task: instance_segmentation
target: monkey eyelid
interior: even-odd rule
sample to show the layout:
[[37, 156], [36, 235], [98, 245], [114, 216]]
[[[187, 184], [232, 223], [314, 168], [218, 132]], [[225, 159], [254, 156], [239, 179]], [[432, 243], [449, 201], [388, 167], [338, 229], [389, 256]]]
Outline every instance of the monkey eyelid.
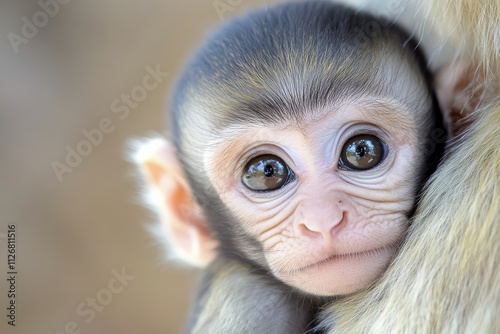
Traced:
[[385, 130], [375, 124], [367, 123], [362, 124], [358, 123], [351, 126], [347, 129], [341, 135], [339, 140], [335, 145], [335, 156], [340, 158], [341, 151], [347, 142], [347, 141], [356, 136], [363, 135], [371, 135], [377, 137], [386, 147], [388, 150], [391, 145], [392, 140], [390, 135]]
[[283, 160], [292, 173], [296, 174], [294, 168], [292, 168], [290, 163], [291, 161], [293, 166], [296, 166], [295, 162], [283, 149], [276, 145], [272, 144], [262, 144], [252, 148], [244, 153], [238, 158], [238, 162], [234, 173], [241, 176], [244, 168], [249, 161], [261, 155], [273, 155], [278, 157]]

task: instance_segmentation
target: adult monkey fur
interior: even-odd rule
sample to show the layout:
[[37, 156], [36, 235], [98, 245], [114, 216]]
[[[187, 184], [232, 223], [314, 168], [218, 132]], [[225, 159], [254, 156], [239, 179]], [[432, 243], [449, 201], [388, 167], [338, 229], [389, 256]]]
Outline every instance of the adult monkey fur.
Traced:
[[[401, 329], [403, 332], [407, 329], [403, 327], [381, 327], [377, 328], [380, 330], [374, 329], [373, 325], [369, 322], [364, 324], [368, 324], [366, 328], [361, 329], [361, 327], [355, 327], [357, 326], [353, 323], [349, 323], [350, 320], [363, 319], [364, 315], [366, 312], [366, 307], [365, 310], [361, 301], [359, 305], [362, 305], [358, 308], [353, 308], [350, 306], [352, 302], [348, 302], [347, 307], [342, 307], [339, 313], [339, 318], [337, 325], [340, 331], [343, 328], [348, 332], [363, 332], [367, 331], [372, 330], [375, 332], [392, 332], [390, 331], [399, 332], [400, 332]], [[412, 332], [421, 332], [421, 330], [425, 330], [425, 327], [420, 326], [421, 324], [416, 323], [412, 325], [412, 323], [410, 320], [410, 326], [414, 326], [407, 331]], [[363, 317], [359, 316], [359, 314], [352, 317], [350, 315], [346, 313], [342, 314], [342, 310], [347, 310], [346, 312], [352, 309], [357, 310], [363, 314]], [[348, 320], [346, 323], [347, 324], [345, 327], [342, 327], [342, 318], [343, 314]], [[412, 319], [412, 318], [405, 315], [405, 316], [401, 318], [405, 321], [401, 324], [405, 324], [408, 319]], [[374, 305], [373, 301], [373, 297], [372, 299], [368, 299], [369, 301], [368, 305], [369, 304], [368, 308], [371, 308], [373, 304]], [[493, 159], [498, 157], [498, 152], [493, 151]], [[395, 294], [397, 299], [401, 297], [401, 292], [399, 291]], [[460, 305], [464, 306], [465, 305], [459, 303], [463, 302], [459, 300], [457, 305], [454, 306], [460, 306]], [[428, 314], [429, 310], [424, 310], [423, 313], [425, 318], [425, 314]], [[392, 310], [398, 310], [402, 308], [400, 307], [395, 307], [397, 308], [392, 308]], [[379, 295], [376, 295], [375, 300], [380, 300]], [[395, 312], [390, 312], [392, 318], [394, 313], [397, 313], [397, 311]], [[217, 328], [221, 331], [219, 332], [223, 332], [225, 331], [221, 328]], [[484, 209], [485, 208], [484, 203], [480, 206]], [[439, 180], [439, 176], [438, 176], [434, 182], [438, 182], [436, 180]], [[434, 329], [436, 331], [433, 326], [430, 331], [431, 333]], [[229, 322], [233, 320], [231, 319], [225, 319]], [[462, 150], [463, 146], [458, 149], [458, 151]], [[496, 206], [495, 205], [496, 202], [493, 202], [492, 206]], [[421, 250], [419, 254], [421, 258], [421, 255], [422, 251]], [[413, 274], [413, 273], [410, 273], [410, 279]], [[494, 169], [493, 172], [498, 171], [498, 167], [495, 171]], [[356, 330], [356, 328], [360, 328], [360, 331]], [[471, 163], [467, 162], [466, 161], [465, 165]], [[488, 301], [486, 300], [485, 299], [486, 306]], [[224, 313], [223, 310], [218, 310], [223, 313]], [[498, 257], [494, 257], [494, 259], [498, 259]], [[409, 266], [408, 262], [405, 266]], [[260, 304], [255, 306], [260, 307]], [[235, 314], [234, 310], [233, 313], [229, 313], [231, 314]], [[493, 232], [490, 236], [495, 234]], [[402, 256], [405, 254], [403, 251]], [[224, 305], [223, 302], [222, 304], [218, 304], [220, 305]], [[411, 231], [411, 233], [416, 233], [412, 231]], [[372, 292], [368, 292], [369, 295]], [[440, 327], [434, 327], [437, 328], [442, 328]], [[437, 330], [438, 331], [440, 332], [442, 330]], [[432, 190], [432, 184], [431, 186], [430, 190], [431, 188]], [[493, 251], [494, 249], [494, 244], [493, 246]], [[414, 312], [414, 309], [411, 311]], [[431, 324], [430, 324], [431, 327], [433, 325]], [[497, 124], [499, 123], [495, 123], [493, 124]], [[498, 137], [494, 137], [492, 138], [496, 138]], [[397, 267], [397, 263], [396, 261], [396, 265]], [[414, 268], [412, 267], [412, 269], [416, 269]], [[377, 315], [375, 312], [375, 316]], [[427, 317], [425, 320], [427, 321]], [[460, 327], [461, 329], [464, 327]], [[479, 124], [481, 124], [480, 121]], [[497, 153], [497, 155], [494, 154]], [[408, 239], [411, 240], [411, 238]], [[494, 253], [493, 256], [495, 256]], [[434, 262], [433, 265], [435, 265]], [[224, 286], [221, 287], [224, 288]], [[224, 301], [224, 299], [221, 300]], [[269, 302], [272, 303], [272, 301]], [[219, 323], [220, 324], [224, 322]], [[459, 153], [454, 153], [457, 154]], [[442, 167], [445, 168], [447, 167]], [[430, 248], [425, 248], [428, 249]], [[404, 268], [404, 263], [403, 266]], [[385, 289], [384, 292], [385, 294]], [[241, 300], [240, 303], [241, 305]], [[433, 312], [435, 311], [430, 311]], [[418, 312], [417, 315], [419, 314]], [[428, 323], [426, 324], [429, 325]]]
[[454, 151], [433, 176], [421, 202], [402, 249], [381, 280], [372, 288], [347, 297], [331, 306], [323, 323], [333, 333], [498, 333], [500, 329], [500, 178], [500, 105], [499, 101], [500, 55], [500, 1], [439, 0], [425, 2], [422, 7], [427, 10], [427, 23], [439, 22], [441, 29], [456, 39], [461, 44], [463, 56], [471, 56], [479, 64], [478, 71], [490, 93], [486, 95], [475, 116], [477, 120], [466, 132]]

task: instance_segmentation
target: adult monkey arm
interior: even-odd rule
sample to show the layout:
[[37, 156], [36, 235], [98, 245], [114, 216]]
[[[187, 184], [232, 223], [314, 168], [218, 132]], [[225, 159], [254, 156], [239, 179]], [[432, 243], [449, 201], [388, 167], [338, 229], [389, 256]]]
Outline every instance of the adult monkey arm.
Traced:
[[[440, 13], [439, 21], [450, 26], [440, 28], [456, 31], [472, 51], [474, 58], [482, 64], [487, 86], [497, 91], [484, 99], [483, 106], [476, 114], [477, 120], [451, 155], [435, 173], [425, 193], [401, 251], [382, 279], [370, 289], [345, 298], [330, 307], [327, 323], [332, 333], [498, 333], [500, 326], [500, 248], [498, 242], [500, 238], [500, 136], [500, 104], [498, 99], [500, 3], [496, 1], [443, 1], [426, 4], [433, 9], [428, 13]], [[430, 23], [433, 16], [428, 14]]]

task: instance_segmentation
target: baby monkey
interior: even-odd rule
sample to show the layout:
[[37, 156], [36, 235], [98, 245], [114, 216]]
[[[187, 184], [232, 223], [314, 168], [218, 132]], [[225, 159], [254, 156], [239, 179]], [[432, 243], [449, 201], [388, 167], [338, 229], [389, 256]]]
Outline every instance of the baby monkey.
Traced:
[[441, 158], [446, 133], [426, 62], [415, 42], [397, 26], [384, 24], [372, 16], [330, 2], [310, 2], [281, 4], [253, 12], [225, 24], [212, 35], [189, 62], [175, 89], [169, 111], [172, 141], [156, 140], [142, 148], [138, 156], [157, 196], [163, 232], [172, 250], [189, 263], [209, 267], [192, 314], [188, 332], [217, 333], [301, 333], [310, 328], [315, 309], [334, 296], [352, 293], [372, 284], [389, 265], [408, 225], [419, 191]]

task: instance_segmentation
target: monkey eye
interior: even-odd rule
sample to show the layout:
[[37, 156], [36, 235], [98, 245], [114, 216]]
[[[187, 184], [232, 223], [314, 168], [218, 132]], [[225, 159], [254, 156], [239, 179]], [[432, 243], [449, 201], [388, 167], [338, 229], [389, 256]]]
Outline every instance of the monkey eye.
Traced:
[[339, 162], [339, 169], [361, 171], [370, 169], [378, 165], [386, 157], [386, 144], [374, 135], [364, 134], [362, 135], [357, 135], [347, 140], [342, 149]]
[[294, 179], [294, 174], [285, 162], [280, 158], [274, 155], [261, 155], [250, 160], [245, 167], [241, 179], [244, 185], [251, 190], [256, 191], [270, 191], [279, 189]]

